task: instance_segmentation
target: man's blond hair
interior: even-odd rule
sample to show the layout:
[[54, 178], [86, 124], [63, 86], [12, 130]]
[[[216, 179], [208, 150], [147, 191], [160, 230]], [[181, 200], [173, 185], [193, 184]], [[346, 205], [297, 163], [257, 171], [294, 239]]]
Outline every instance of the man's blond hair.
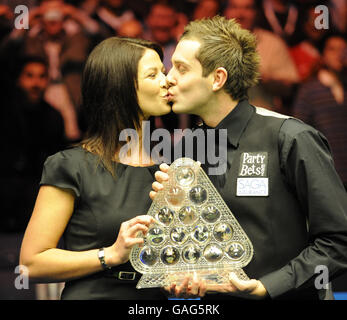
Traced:
[[246, 29], [242, 29], [238, 23], [233, 19], [227, 19], [224, 17], [216, 16], [209, 19], [196, 20], [189, 23], [185, 28], [180, 40], [188, 39], [200, 41], [201, 45], [196, 57], [202, 65], [204, 78], [219, 67], [225, 68], [228, 73], [228, 77], [224, 86], [224, 90], [235, 100], [239, 100], [247, 98], [247, 90], [251, 87], [257, 84], [259, 76], [258, 68], [259, 66], [259, 56], [256, 50], [256, 40], [254, 35]]

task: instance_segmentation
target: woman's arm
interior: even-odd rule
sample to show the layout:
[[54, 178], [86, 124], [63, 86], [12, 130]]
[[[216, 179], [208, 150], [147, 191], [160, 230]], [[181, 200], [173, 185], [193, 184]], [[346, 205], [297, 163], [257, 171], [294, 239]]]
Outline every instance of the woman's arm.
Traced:
[[[28, 268], [30, 281], [39, 282], [53, 282], [64, 281], [82, 277], [103, 270], [97, 255], [98, 249], [77, 252], [59, 249], [57, 247], [59, 241], [64, 231], [73, 212], [75, 197], [73, 191], [66, 189], [62, 189], [51, 186], [41, 186], [33, 212], [23, 239], [20, 256], [20, 264]], [[105, 248], [105, 257], [106, 263], [110, 266], [115, 266], [126, 262], [129, 258], [129, 254], [131, 249], [134, 245], [143, 243], [143, 238], [136, 238], [136, 234], [140, 231], [146, 233], [148, 229], [149, 224], [153, 222], [153, 218], [149, 216], [138, 216], [122, 224], [116, 241], [112, 246]]]

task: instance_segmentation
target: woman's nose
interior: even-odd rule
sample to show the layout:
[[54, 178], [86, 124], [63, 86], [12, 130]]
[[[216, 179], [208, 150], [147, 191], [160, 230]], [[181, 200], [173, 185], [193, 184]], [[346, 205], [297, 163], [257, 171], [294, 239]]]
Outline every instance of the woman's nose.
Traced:
[[160, 86], [164, 88], [167, 88], [168, 86], [167, 78], [165, 74], [163, 73], [162, 72], [160, 79]]

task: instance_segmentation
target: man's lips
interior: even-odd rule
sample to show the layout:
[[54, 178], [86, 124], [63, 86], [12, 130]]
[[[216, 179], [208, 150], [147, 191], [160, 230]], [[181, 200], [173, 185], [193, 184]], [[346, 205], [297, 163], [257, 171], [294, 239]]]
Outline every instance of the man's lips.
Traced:
[[169, 91], [167, 94], [167, 98], [170, 103], [174, 98], [174, 95]]

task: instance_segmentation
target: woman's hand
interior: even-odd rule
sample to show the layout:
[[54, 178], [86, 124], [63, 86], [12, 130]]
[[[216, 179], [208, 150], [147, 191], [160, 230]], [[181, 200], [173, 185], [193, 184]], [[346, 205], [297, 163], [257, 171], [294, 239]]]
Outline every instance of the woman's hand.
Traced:
[[142, 237], [137, 237], [138, 233], [141, 232], [145, 235], [149, 229], [149, 225], [155, 221], [153, 217], [146, 215], [141, 215], [122, 223], [120, 229], [116, 242], [112, 246], [105, 248], [105, 260], [106, 264], [112, 267], [113, 266], [125, 263], [129, 260], [129, 255], [131, 250], [135, 245], [139, 245], [143, 244], [144, 240]]
[[156, 181], [152, 183], [152, 191], [150, 191], [149, 195], [152, 200], [154, 200], [155, 196], [156, 196], [157, 192], [163, 189], [163, 185], [162, 184], [163, 182], [168, 180], [169, 178], [168, 174], [167, 173], [169, 169], [169, 167], [167, 164], [163, 163], [159, 167], [161, 171], [156, 171], [155, 174]]

